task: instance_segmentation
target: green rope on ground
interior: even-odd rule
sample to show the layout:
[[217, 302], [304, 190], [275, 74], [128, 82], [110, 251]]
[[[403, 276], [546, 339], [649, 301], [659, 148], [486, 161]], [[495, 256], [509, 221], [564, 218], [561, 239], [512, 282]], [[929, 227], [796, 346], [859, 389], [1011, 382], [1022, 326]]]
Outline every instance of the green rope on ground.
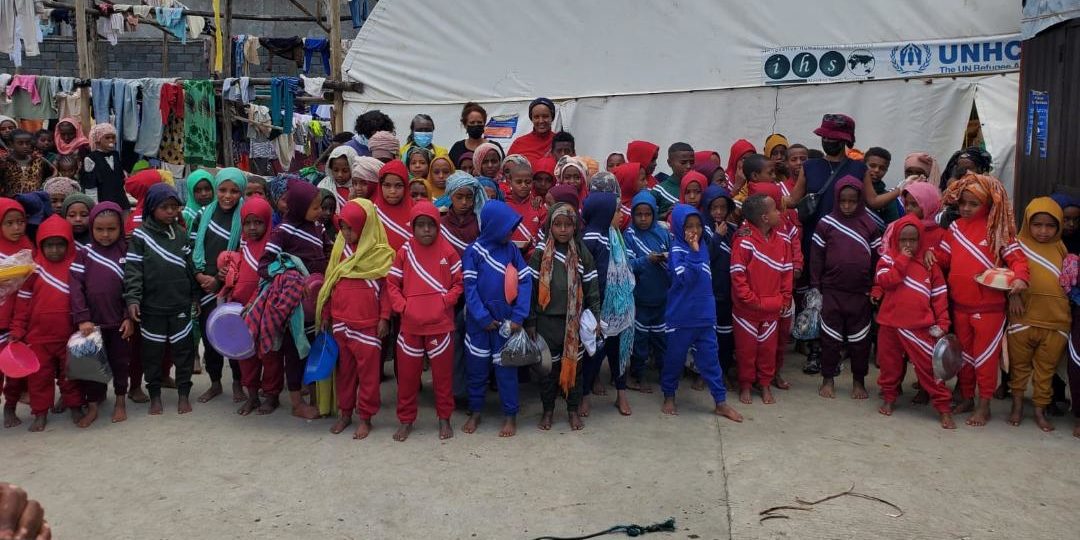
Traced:
[[585, 540], [610, 534], [623, 533], [630, 537], [636, 537], [641, 536], [647, 533], [658, 532], [675, 532], [675, 518], [670, 518], [663, 522], [647, 526], [643, 526], [635, 524], [625, 525], [617, 525], [605, 530], [590, 535], [570, 537], [565, 537], [545, 536], [536, 538], [533, 540]]

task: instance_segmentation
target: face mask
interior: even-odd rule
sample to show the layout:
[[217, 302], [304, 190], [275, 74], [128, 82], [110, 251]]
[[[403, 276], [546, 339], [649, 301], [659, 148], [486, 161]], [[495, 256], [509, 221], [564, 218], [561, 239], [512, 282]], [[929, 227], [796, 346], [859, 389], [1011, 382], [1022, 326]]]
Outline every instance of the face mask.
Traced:
[[413, 132], [413, 140], [416, 145], [423, 148], [427, 148], [431, 145], [433, 136], [433, 132]]
[[475, 125], [473, 126], [469, 126], [465, 129], [470, 139], [478, 139], [482, 137], [484, 133], [485, 125]]
[[822, 149], [826, 155], [835, 156], [843, 153], [844, 149], [844, 143], [840, 141], [831, 141], [827, 142], [823, 141], [822, 144]]

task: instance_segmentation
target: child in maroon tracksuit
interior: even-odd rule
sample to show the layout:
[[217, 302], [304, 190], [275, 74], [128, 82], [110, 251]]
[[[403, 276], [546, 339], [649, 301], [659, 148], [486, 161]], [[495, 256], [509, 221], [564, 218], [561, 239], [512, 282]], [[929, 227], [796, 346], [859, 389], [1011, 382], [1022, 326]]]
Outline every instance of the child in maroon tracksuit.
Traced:
[[331, 254], [331, 261], [320, 293], [316, 312], [320, 327], [331, 329], [340, 350], [335, 381], [340, 419], [330, 428], [331, 433], [338, 434], [351, 424], [353, 409], [358, 413], [360, 422], [352, 438], [365, 439], [372, 428], [371, 420], [380, 408], [380, 392], [382, 339], [389, 333], [390, 303], [385, 297], [386, 277], [392, 266], [394, 254], [374, 204], [366, 199], [352, 199], [341, 209], [338, 235]]
[[819, 221], [812, 239], [810, 257], [810, 285], [822, 294], [821, 329], [821, 372], [823, 379], [819, 392], [822, 397], [835, 398], [834, 378], [839, 374], [841, 353], [845, 346], [850, 360], [853, 379], [852, 399], [868, 399], [864, 380], [868, 372], [871, 344], [872, 309], [869, 296], [873, 283], [873, 273], [880, 241], [881, 232], [877, 223], [866, 210], [862, 193], [863, 181], [852, 176], [844, 176], [835, 185], [835, 202], [832, 212]]
[[397, 339], [398, 418], [402, 425], [393, 438], [399, 441], [407, 440], [417, 416], [417, 399], [425, 353], [430, 360], [441, 440], [454, 436], [450, 421], [454, 405], [452, 386], [454, 322], [454, 308], [463, 291], [462, 263], [454, 247], [439, 234], [439, 213], [433, 204], [425, 200], [413, 205], [412, 236], [397, 253], [387, 279], [389, 297], [394, 311], [401, 315], [401, 330]]
[[752, 404], [751, 387], [756, 382], [761, 388], [763, 403], [768, 404], [776, 403], [770, 388], [775, 375], [779, 320], [782, 313], [790, 307], [792, 299], [793, 274], [789, 244], [779, 233], [780, 213], [773, 200], [765, 195], [760, 194], [747, 197], [741, 208], [747, 222], [736, 232], [731, 257], [732, 304], [733, 326], [741, 403]]
[[891, 224], [885, 235], [885, 249], [877, 264], [874, 283], [884, 295], [877, 315], [878, 329], [877, 361], [880, 369], [878, 384], [881, 389], [883, 402], [878, 412], [891, 417], [906, 366], [904, 355], [912, 362], [921, 388], [929, 394], [934, 408], [939, 412], [942, 428], [955, 429], [951, 413], [951, 392], [934, 376], [931, 359], [935, 343], [949, 327], [948, 294], [944, 277], [938, 265], [927, 267], [924, 263], [929, 237], [925, 234], [923, 221], [912, 213]]
[[[94, 331], [95, 326], [99, 328], [113, 377], [115, 397], [112, 423], [126, 421], [126, 399], [129, 383], [129, 366], [132, 354], [129, 340], [134, 333], [134, 323], [130, 320], [123, 296], [124, 264], [127, 247], [123, 235], [123, 211], [117, 203], [106, 201], [96, 205], [91, 209], [88, 220], [91, 233], [91, 242], [77, 253], [70, 269], [70, 305], [73, 322], [85, 337]], [[106, 398], [107, 384], [90, 381], [78, 381], [79, 386], [86, 398], [88, 411], [78, 426], [87, 427], [96, 419], [98, 404]]]
[[69, 293], [69, 269], [74, 260], [76, 251], [70, 224], [60, 216], [53, 215], [42, 223], [37, 232], [38, 251], [35, 255], [36, 270], [21, 287], [17, 296], [11, 330], [11, 340], [27, 343], [38, 358], [40, 366], [36, 372], [23, 379], [23, 386], [28, 389], [32, 414], [35, 418], [30, 428], [32, 432], [44, 431], [47, 421], [47, 414], [54, 401], [55, 387], [59, 384], [64, 405], [71, 410], [73, 422], [83, 421], [85, 400], [78, 385], [66, 377], [67, 342], [73, 332]]

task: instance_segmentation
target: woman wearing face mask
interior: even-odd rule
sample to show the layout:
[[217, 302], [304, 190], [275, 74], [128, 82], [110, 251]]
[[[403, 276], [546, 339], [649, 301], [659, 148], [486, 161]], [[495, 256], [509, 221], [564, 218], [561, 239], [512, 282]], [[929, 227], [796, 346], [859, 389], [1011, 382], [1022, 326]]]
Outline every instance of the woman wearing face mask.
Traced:
[[503, 150], [500, 143], [484, 138], [484, 131], [488, 118], [487, 111], [477, 103], [469, 102], [464, 105], [461, 116], [461, 123], [467, 134], [467, 138], [454, 142], [449, 151], [449, 155], [453, 163], [459, 163], [461, 157], [467, 152], [473, 152], [482, 144], [489, 142]]
[[430, 116], [426, 114], [417, 114], [412, 120], [410, 124], [410, 133], [400, 151], [400, 156], [407, 156], [409, 149], [414, 146], [430, 150], [436, 156], [448, 155], [447, 149], [433, 144], [434, 122]]

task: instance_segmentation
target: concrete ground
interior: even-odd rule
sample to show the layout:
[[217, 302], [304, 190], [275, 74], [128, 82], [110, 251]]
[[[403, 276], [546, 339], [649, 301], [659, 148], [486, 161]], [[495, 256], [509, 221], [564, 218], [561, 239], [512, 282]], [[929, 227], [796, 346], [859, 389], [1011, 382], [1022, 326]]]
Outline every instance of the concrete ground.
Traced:
[[[20, 485], [43, 504], [58, 538], [464, 538], [527, 539], [546, 535], [575, 536], [626, 523], [648, 524], [675, 517], [677, 533], [648, 535], [644, 538], [1074, 539], [1080, 537], [1080, 466], [1080, 440], [1071, 437], [1071, 418], [1056, 418], [1057, 432], [1043, 435], [1028, 418], [1018, 429], [1005, 424], [1006, 403], [994, 402], [994, 420], [986, 428], [943, 431], [929, 408], [906, 405], [913, 392], [908, 388], [893, 418], [879, 416], [876, 400], [857, 402], [848, 399], [849, 379], [837, 386], [842, 396], [832, 401], [816, 397], [816, 379], [796, 371], [801, 363], [793, 358], [785, 372], [795, 388], [778, 394], [778, 405], [736, 405], [747, 419], [740, 425], [711, 416], [709, 394], [681, 387], [679, 417], [661, 416], [659, 395], [631, 394], [634, 416], [622, 418], [606, 398], [600, 398], [583, 432], [570, 432], [561, 412], [553, 432], [538, 432], [539, 402], [535, 386], [524, 387], [518, 437], [499, 439], [496, 397], [489, 394], [488, 414], [477, 435], [462, 434], [463, 415], [454, 415], [455, 438], [438, 441], [429, 386], [425, 387], [417, 429], [406, 443], [394, 443], [394, 382], [383, 383], [383, 407], [368, 441], [328, 433], [331, 420], [301, 421], [282, 410], [268, 417], [239, 417], [232, 402], [221, 398], [182, 417], [175, 414], [175, 394], [166, 393], [166, 415], [150, 419], [142, 406], [130, 406], [128, 422], [110, 426], [111, 404], [103, 408], [104, 420], [82, 431], [63, 416], [53, 418], [45, 434], [29, 434], [24, 426], [0, 432], [0, 479]], [[760, 510], [795, 503], [795, 498], [818, 499], [854, 486], [858, 492], [886, 499], [904, 509], [901, 517], [888, 517], [893, 509], [869, 500], [845, 497], [759, 524]], [[206, 375], [200, 375], [193, 396], [207, 387]], [[19, 407], [24, 423], [30, 411]]]

